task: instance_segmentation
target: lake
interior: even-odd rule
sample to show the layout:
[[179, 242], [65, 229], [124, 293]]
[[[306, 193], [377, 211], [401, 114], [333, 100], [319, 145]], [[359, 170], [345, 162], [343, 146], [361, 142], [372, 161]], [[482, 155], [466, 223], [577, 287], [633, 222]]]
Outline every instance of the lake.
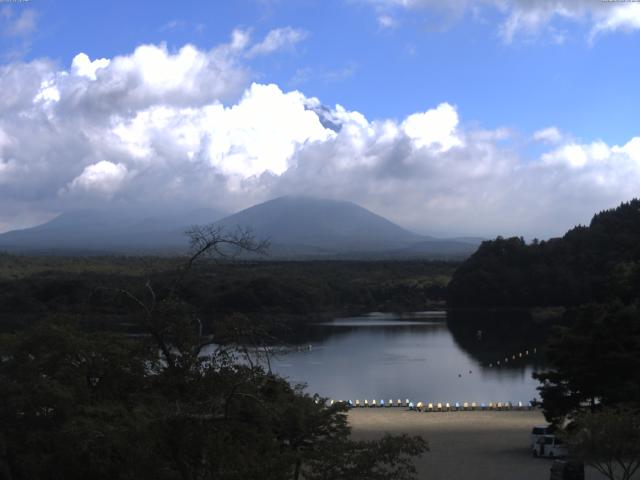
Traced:
[[[501, 323], [475, 323], [463, 317], [448, 321], [445, 312], [419, 312], [410, 314], [390, 314], [374, 313], [358, 317], [341, 318], [311, 326], [305, 338], [299, 338], [295, 347], [288, 353], [278, 355], [271, 359], [271, 369], [295, 383], [307, 383], [309, 392], [335, 399], [395, 399], [431, 402], [476, 402], [521, 401], [525, 403], [537, 396], [538, 382], [532, 379], [532, 372], [543, 368], [539, 352], [541, 336], [528, 331], [529, 323], [510, 320], [507, 326]], [[514, 329], [514, 339], [504, 333]]]

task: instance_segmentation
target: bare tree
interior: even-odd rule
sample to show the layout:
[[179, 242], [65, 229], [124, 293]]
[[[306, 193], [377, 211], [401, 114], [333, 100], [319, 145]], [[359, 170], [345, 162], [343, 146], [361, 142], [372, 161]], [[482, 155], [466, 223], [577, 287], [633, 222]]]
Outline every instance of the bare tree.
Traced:
[[115, 289], [118, 293], [124, 295], [139, 307], [142, 312], [142, 320], [143, 326], [155, 341], [168, 368], [173, 369], [185, 362], [189, 363], [195, 361], [204, 347], [212, 343], [211, 339], [204, 339], [202, 323], [197, 314], [181, 301], [177, 294], [185, 279], [198, 260], [207, 257], [231, 260], [244, 253], [256, 255], [265, 255], [270, 244], [264, 240], [258, 240], [250, 229], [239, 229], [230, 233], [222, 226], [214, 224], [200, 226], [193, 226], [185, 232], [189, 239], [190, 245], [188, 257], [180, 268], [167, 293], [161, 296], [158, 295], [150, 277], [145, 282], [146, 296], [136, 295], [127, 289]]
[[265, 255], [269, 246], [269, 242], [265, 240], [257, 240], [252, 230], [239, 228], [231, 234], [227, 233], [224, 226], [212, 224], [200, 226], [195, 225], [185, 232], [190, 240], [190, 255], [173, 284], [169, 295], [173, 297], [176, 288], [180, 285], [197, 260], [205, 256], [212, 256], [216, 258], [232, 259], [243, 253]]

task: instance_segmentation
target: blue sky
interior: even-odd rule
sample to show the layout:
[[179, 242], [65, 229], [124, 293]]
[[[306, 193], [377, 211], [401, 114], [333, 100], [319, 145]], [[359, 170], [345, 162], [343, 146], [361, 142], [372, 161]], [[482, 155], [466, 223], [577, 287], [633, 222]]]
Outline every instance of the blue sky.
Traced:
[[[553, 235], [589, 218], [593, 211], [614, 205], [639, 189], [635, 138], [640, 135], [640, 61], [640, 3], [575, 0], [455, 0], [445, 3], [428, 0], [260, 0], [156, 2], [109, 1], [105, 2], [33, 0], [0, 3], [0, 59], [7, 97], [28, 94], [16, 86], [22, 75], [40, 78], [40, 89], [31, 91], [30, 115], [17, 103], [0, 111], [0, 148], [5, 143], [0, 159], [0, 186], [5, 185], [5, 210], [0, 212], [0, 231], [39, 222], [83, 201], [103, 206], [155, 201], [151, 189], [143, 199], [135, 197], [143, 177], [193, 179], [178, 163], [163, 173], [165, 147], [150, 143], [148, 127], [161, 107], [171, 109], [174, 121], [194, 121], [179, 108], [199, 108], [218, 104], [230, 110], [248, 96], [262, 99], [255, 108], [269, 108], [297, 89], [308, 113], [309, 99], [315, 98], [344, 129], [338, 136], [314, 130], [317, 125], [263, 148], [284, 156], [263, 161], [247, 157], [253, 141], [271, 136], [252, 124], [256, 114], [247, 109], [246, 122], [256, 134], [231, 148], [205, 160], [216, 182], [189, 187], [199, 195], [163, 196], [163, 201], [216, 202], [230, 211], [277, 194], [295, 193], [301, 175], [312, 184], [302, 190], [355, 200], [413, 229], [429, 233]], [[103, 91], [137, 70], [151, 67], [134, 54], [141, 45], [151, 45], [165, 58], [187, 63], [180, 50], [187, 44], [217, 65], [188, 70], [180, 80], [202, 89], [185, 99], [165, 90], [138, 100], [99, 119], [86, 113], [90, 101], [102, 106], [110, 97], [89, 96], [71, 108], [68, 99], [75, 98], [69, 77], [83, 77], [83, 91]], [[11, 118], [35, 118], [34, 105], [51, 128], [76, 128], [94, 133], [108, 123], [135, 132], [138, 147], [144, 136], [146, 163], [114, 156], [125, 147], [91, 142], [79, 148], [78, 136], [54, 140], [58, 147], [79, 153], [45, 159], [52, 164], [38, 172], [43, 152], [10, 154], [22, 141]], [[411, 136], [404, 127], [411, 116], [431, 111], [448, 114], [440, 105], [450, 106], [456, 114], [447, 134], [460, 139], [444, 149], [446, 141], [429, 131]], [[199, 136], [198, 148], [235, 138], [244, 120], [238, 120], [234, 131], [221, 132], [201, 122], [184, 127]], [[111, 63], [87, 77], [71, 65], [80, 52], [92, 60], [130, 59], [134, 70]], [[392, 147], [386, 146], [384, 122], [399, 130]], [[219, 94], [200, 94], [206, 89], [207, 81], [221, 78]], [[366, 148], [347, 134], [361, 128], [371, 146]], [[57, 96], [53, 103], [41, 101], [46, 81]], [[478, 163], [447, 165], [445, 158], [483, 159]], [[251, 91], [251, 84], [276, 85], [279, 92]], [[341, 167], [350, 182], [367, 185], [349, 189], [344, 178], [332, 178]], [[511, 182], [519, 188], [497, 196], [493, 190]], [[345, 168], [341, 154], [365, 160]], [[328, 155], [334, 164], [318, 166], [317, 155]], [[435, 116], [419, 128], [431, 129], [442, 122]], [[470, 213], [478, 198], [484, 199], [482, 213]], [[420, 196], [416, 176], [424, 176], [425, 193]], [[142, 94], [133, 87], [125, 96], [129, 100]], [[293, 132], [295, 128], [283, 120], [279, 128]], [[347, 154], [340, 145], [357, 145]], [[175, 153], [192, 159], [192, 150]], [[207, 198], [207, 188], [222, 192]], [[407, 212], [417, 204], [422, 214]], [[337, 103], [348, 113], [335, 112]], [[241, 148], [245, 157], [232, 156]], [[521, 204], [516, 213], [508, 207]]]

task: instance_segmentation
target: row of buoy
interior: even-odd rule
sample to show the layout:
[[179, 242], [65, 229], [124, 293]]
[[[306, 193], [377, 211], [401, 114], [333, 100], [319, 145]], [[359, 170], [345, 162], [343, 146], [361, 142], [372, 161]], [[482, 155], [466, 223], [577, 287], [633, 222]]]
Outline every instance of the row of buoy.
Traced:
[[508, 356], [503, 359], [499, 360], [494, 363], [489, 363], [489, 368], [493, 368], [495, 364], [498, 368], [502, 364], [507, 364], [511, 361], [515, 361], [522, 358], [530, 355], [531, 354], [537, 354], [537, 348], [533, 348], [532, 350], [526, 350], [523, 352], [519, 352], [517, 355], [515, 354], [510, 357]]
[[354, 401], [350, 400], [345, 401], [343, 400], [330, 400], [331, 407], [335, 403], [346, 403], [349, 407], [354, 408], [397, 407], [404, 407], [410, 410], [430, 412], [463, 411], [476, 411], [497, 410], [501, 411], [508, 410], [531, 410], [534, 406], [531, 401], [526, 403], [520, 402], [490, 402], [486, 403], [482, 402], [478, 403], [474, 402], [436, 402], [438, 403], [418, 401], [416, 404], [408, 399], [403, 403], [399, 398], [395, 403], [392, 399], [386, 402], [383, 399], [379, 400], [374, 399], [370, 402], [365, 399], [362, 403], [358, 398]]
[[[409, 399], [406, 399], [404, 403], [400, 398], [395, 402], [390, 398], [386, 403], [384, 399], [378, 400], [374, 399], [370, 402], [366, 399], [361, 403], [359, 399], [356, 399], [355, 402], [351, 400], [346, 401], [340, 400], [336, 402], [341, 403], [347, 403], [351, 407], [357, 408], [362, 407], [410, 407], [412, 404]], [[333, 406], [334, 400], [330, 400], [330, 404]]]

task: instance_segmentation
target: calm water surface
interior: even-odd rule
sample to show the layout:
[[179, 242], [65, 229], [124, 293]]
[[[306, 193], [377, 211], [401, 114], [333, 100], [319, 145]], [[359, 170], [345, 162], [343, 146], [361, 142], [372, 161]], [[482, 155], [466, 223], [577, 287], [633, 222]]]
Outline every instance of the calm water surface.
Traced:
[[[532, 353], [528, 356], [518, 357], [519, 349], [523, 352], [522, 341], [514, 342], [513, 353], [517, 358], [504, 367], [504, 354], [510, 350], [503, 339], [498, 339], [501, 347], [493, 356], [502, 358], [502, 367], [489, 367], [491, 355], [483, 347], [491, 342], [492, 332], [483, 331], [483, 337], [478, 339], [476, 326], [456, 327], [457, 335], [462, 337], [467, 329], [466, 341], [457, 341], [449, 327], [444, 312], [423, 312], [406, 315], [388, 314], [370, 314], [362, 317], [340, 318], [330, 322], [314, 325], [312, 335], [307, 339], [301, 339], [295, 351], [275, 357], [271, 362], [272, 369], [294, 383], [307, 383], [309, 392], [336, 399], [387, 399], [409, 398], [416, 401], [453, 402], [528, 401], [537, 396], [537, 382], [531, 376], [536, 367], [536, 356]], [[477, 342], [478, 353], [471, 351]], [[460, 345], [465, 344], [467, 351]]]

